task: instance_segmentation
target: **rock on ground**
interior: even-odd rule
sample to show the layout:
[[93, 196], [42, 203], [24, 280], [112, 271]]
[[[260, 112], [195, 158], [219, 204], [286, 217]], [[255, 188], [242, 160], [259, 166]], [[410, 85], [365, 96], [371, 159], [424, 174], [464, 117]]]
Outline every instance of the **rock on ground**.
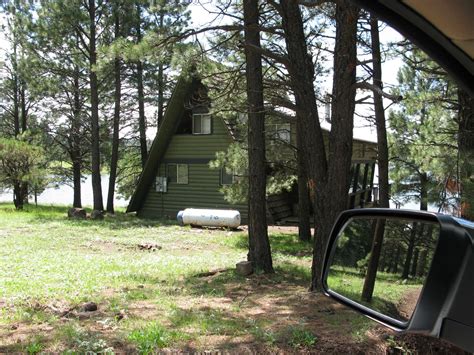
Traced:
[[252, 264], [250, 261], [241, 261], [236, 264], [236, 272], [241, 275], [245, 276], [249, 275], [253, 273], [253, 269]]
[[104, 212], [102, 211], [97, 210], [93, 210], [91, 213], [91, 219], [96, 220], [100, 220], [104, 219]]
[[68, 217], [71, 218], [82, 219], [86, 219], [87, 215], [85, 210], [81, 208], [70, 208], [68, 211]]

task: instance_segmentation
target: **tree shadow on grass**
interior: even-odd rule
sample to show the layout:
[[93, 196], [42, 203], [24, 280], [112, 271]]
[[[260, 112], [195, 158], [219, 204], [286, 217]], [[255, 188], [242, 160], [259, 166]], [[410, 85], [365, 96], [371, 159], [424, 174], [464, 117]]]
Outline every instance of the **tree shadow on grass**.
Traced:
[[185, 277], [184, 282], [185, 287], [192, 296], [214, 296], [221, 297], [227, 295], [231, 289], [236, 292], [241, 288], [243, 293], [248, 291], [266, 293], [271, 292], [271, 288], [279, 287], [280, 288], [288, 286], [308, 286], [311, 278], [311, 271], [307, 268], [289, 263], [280, 263], [275, 269], [275, 274], [255, 274], [247, 276], [239, 275], [233, 268], [208, 277], [200, 277], [196, 275], [192, 275]]
[[[278, 254], [301, 257], [305, 256], [309, 258], [312, 254], [312, 243], [310, 242], [300, 241], [297, 234], [281, 233], [270, 233], [269, 238], [271, 249], [273, 255]], [[231, 246], [243, 250], [248, 250], [248, 237], [247, 233], [238, 235], [231, 243]]]
[[286, 255], [302, 257], [303, 256], [312, 256], [312, 242], [300, 241], [297, 234], [277, 233], [270, 233], [269, 237], [272, 250], [273, 253], [278, 253]]
[[99, 226], [105, 229], [112, 230], [120, 230], [137, 228], [150, 227], [173, 226], [177, 226], [177, 222], [171, 220], [161, 219], [144, 219], [122, 213], [118, 213], [114, 215], [106, 215], [103, 220], [79, 219], [67, 218], [67, 211], [64, 215], [52, 216], [47, 216], [37, 215], [35, 219], [36, 222], [54, 221], [60, 221], [71, 226]]
[[405, 316], [401, 314], [396, 304], [395, 303], [375, 295], [372, 296], [372, 300], [369, 302], [362, 300], [360, 292], [358, 292], [345, 288], [343, 290], [339, 290], [334, 287], [333, 291], [338, 293], [343, 296], [365, 306], [390, 317], [397, 320], [404, 322], [409, 321]]
[[[424, 280], [420, 278], [414, 278], [404, 279], [398, 274], [377, 271], [377, 281], [382, 281], [392, 283], [399, 283], [403, 282], [404, 285], [423, 285]], [[365, 277], [365, 270], [361, 270], [351, 267], [347, 267], [336, 265], [332, 265], [330, 271], [331, 275], [341, 277], [345, 275], [345, 274], [350, 276], [359, 278], [363, 280]]]
[[[25, 205], [23, 210], [16, 210], [12, 203], [0, 203], [0, 213], [11, 213], [20, 216], [26, 216], [31, 217], [31, 222], [35, 223], [39, 223], [59, 221], [69, 225], [78, 226], [96, 226], [98, 225], [111, 230], [124, 229], [142, 227], [170, 226], [177, 225], [176, 221], [168, 219], [153, 219], [139, 218], [133, 214], [127, 214], [123, 212], [117, 212], [112, 215], [106, 214], [103, 220], [79, 219], [74, 219], [66, 217], [70, 206], [46, 205], [37, 205], [31, 204]], [[92, 211], [92, 208], [84, 208], [89, 215]]]
[[16, 210], [12, 203], [0, 202], [0, 212], [5, 213], [12, 213], [22, 215], [40, 215], [46, 218], [58, 218], [63, 215], [63, 216], [67, 215], [68, 206], [48, 205], [43, 205], [25, 204], [22, 210]]

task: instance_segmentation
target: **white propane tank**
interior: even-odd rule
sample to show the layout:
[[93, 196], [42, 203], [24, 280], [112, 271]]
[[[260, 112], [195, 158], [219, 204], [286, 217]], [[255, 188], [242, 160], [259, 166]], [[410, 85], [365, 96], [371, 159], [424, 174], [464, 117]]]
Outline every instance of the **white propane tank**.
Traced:
[[223, 227], [236, 228], [240, 226], [241, 220], [240, 212], [235, 210], [204, 209], [187, 208], [183, 211], [178, 211], [177, 219], [180, 225], [187, 225], [206, 226]]

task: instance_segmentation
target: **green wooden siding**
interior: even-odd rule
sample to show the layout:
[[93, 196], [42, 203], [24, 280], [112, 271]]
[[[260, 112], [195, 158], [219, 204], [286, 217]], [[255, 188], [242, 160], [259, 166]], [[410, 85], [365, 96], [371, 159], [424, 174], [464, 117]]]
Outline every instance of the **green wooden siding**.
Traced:
[[[175, 134], [173, 135], [159, 166], [156, 176], [167, 176], [166, 164], [188, 164], [188, 184], [180, 184], [168, 182], [168, 188], [166, 193], [156, 192], [154, 182], [150, 187], [141, 208], [138, 212], [139, 216], [151, 218], [166, 218], [175, 219], [178, 211], [188, 208], [201, 208], [234, 209], [240, 211], [243, 223], [248, 221], [248, 207], [246, 203], [237, 205], [233, 205], [224, 200], [224, 194], [220, 192], [220, 169], [209, 169], [209, 161], [215, 159], [216, 152], [226, 151], [232, 139], [224, 123], [220, 118], [212, 117], [212, 134], [208, 135]], [[367, 160], [374, 160], [376, 156], [376, 144], [354, 140], [352, 161]], [[327, 148], [328, 133], [324, 132], [325, 143]], [[295, 137], [294, 128], [292, 124], [292, 141]], [[288, 149], [289, 153], [293, 154], [292, 150]]]
[[174, 135], [163, 158], [163, 162], [158, 169], [157, 176], [166, 176], [166, 163], [188, 163], [188, 184], [168, 183], [167, 193], [155, 192], [155, 184], [151, 186], [139, 215], [144, 217], [165, 218], [175, 219], [177, 212], [186, 208], [202, 208], [235, 209], [239, 211], [243, 221], [247, 221], [247, 205], [233, 205], [224, 200], [224, 194], [220, 192], [220, 169], [210, 169], [208, 162], [214, 159], [217, 151], [225, 151], [232, 140], [223, 122], [219, 118], [213, 117], [212, 135]]

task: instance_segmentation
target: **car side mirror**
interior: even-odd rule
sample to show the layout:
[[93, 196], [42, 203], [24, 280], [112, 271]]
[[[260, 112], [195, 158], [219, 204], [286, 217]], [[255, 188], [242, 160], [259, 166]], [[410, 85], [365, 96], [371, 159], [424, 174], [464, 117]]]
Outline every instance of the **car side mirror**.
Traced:
[[337, 220], [331, 233], [325, 258], [322, 284], [326, 294], [340, 302], [395, 330], [422, 333], [447, 340], [470, 352], [474, 351], [474, 223], [444, 215], [427, 212], [421, 212], [385, 209], [357, 209], [343, 212]]

